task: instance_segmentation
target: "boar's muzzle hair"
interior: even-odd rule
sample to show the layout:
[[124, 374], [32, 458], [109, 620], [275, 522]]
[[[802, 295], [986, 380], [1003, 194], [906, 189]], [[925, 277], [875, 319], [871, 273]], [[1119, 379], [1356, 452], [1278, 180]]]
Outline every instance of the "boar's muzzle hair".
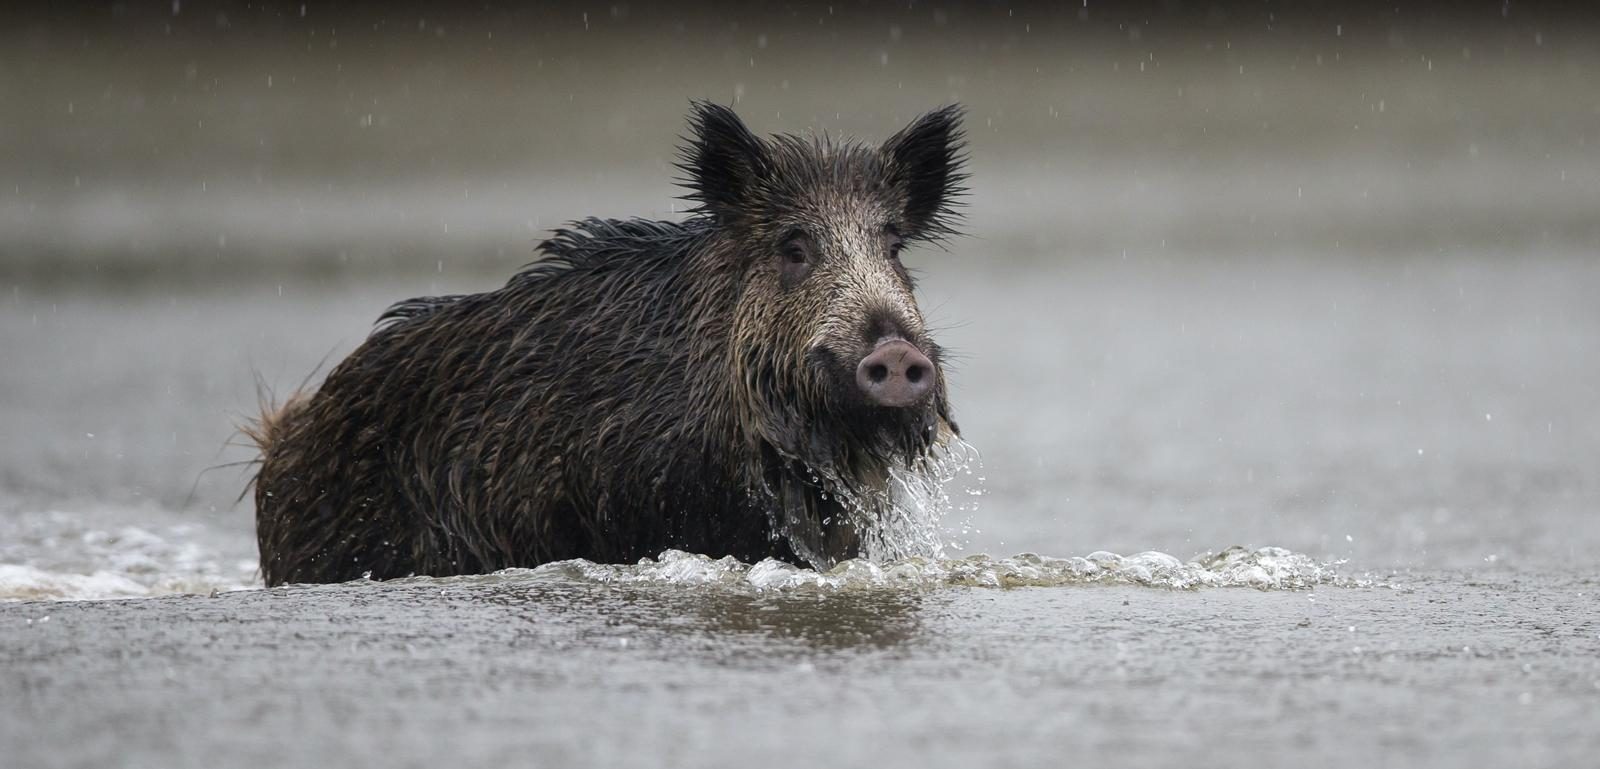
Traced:
[[826, 138], [756, 137], [729, 108], [695, 102], [679, 166], [696, 209], [684, 222], [588, 219], [558, 231], [540, 247], [542, 257], [497, 290], [479, 294], [411, 299], [391, 307], [369, 339], [334, 369], [316, 392], [292, 397], [246, 429], [262, 449], [255, 496], [262, 568], [267, 584], [473, 573], [571, 558], [623, 563], [673, 548], [752, 561], [769, 556], [822, 568], [858, 554], [898, 554], [874, 532], [901, 508], [906, 479], [926, 476], [933, 457], [957, 435], [947, 398], [943, 352], [932, 338], [914, 299], [912, 277], [900, 259], [906, 246], [953, 235], [965, 165], [958, 107], [927, 113], [877, 147]]

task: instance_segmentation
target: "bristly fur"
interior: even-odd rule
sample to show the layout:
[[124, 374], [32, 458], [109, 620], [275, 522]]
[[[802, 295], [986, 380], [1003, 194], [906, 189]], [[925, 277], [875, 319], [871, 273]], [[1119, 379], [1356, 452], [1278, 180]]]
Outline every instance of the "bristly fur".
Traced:
[[[958, 109], [931, 112], [878, 148], [793, 137], [757, 138], [726, 107], [695, 103], [681, 166], [699, 213], [682, 222], [586, 219], [554, 233], [540, 248], [542, 256], [493, 292], [400, 301], [382, 315], [371, 337], [332, 371], [318, 390], [265, 415], [249, 434], [263, 452], [255, 490], [262, 571], [268, 584], [474, 573], [572, 558], [624, 563], [674, 548], [751, 560], [773, 557], [822, 567], [859, 552], [861, 527], [873, 521], [838, 501], [885, 498], [892, 468], [913, 468], [953, 433], [939, 350], [927, 332], [893, 242], [949, 235], [963, 175]], [[939, 367], [933, 395], [916, 408], [887, 409], [869, 404], [852, 384], [855, 363], [885, 336], [910, 341]], [[802, 271], [774, 255], [799, 238], [810, 256]]]

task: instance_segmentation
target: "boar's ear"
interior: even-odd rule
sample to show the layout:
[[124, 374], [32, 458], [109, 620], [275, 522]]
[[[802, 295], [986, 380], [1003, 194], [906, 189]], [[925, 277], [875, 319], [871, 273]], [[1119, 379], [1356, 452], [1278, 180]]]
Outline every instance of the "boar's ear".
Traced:
[[699, 209], [725, 220], [737, 220], [752, 207], [759, 185], [770, 177], [772, 164], [767, 146], [751, 132], [730, 108], [703, 101], [694, 101], [689, 118], [690, 134], [680, 152], [677, 167], [686, 175], [679, 181], [691, 191], [687, 198], [699, 202]]
[[957, 105], [950, 105], [924, 115], [887, 140], [882, 148], [889, 183], [903, 195], [905, 224], [911, 232], [904, 233], [907, 237], [935, 240], [955, 233], [954, 226], [959, 215], [953, 208], [966, 191], [962, 184], [967, 177], [965, 173], [964, 135], [960, 123], [963, 109]]

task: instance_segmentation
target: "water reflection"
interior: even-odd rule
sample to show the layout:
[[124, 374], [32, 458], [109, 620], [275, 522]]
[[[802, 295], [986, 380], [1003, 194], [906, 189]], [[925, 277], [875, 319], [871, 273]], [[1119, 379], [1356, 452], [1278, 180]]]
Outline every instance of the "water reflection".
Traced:
[[707, 633], [753, 635], [774, 639], [790, 640], [816, 650], [884, 649], [902, 646], [914, 641], [922, 628], [923, 596], [918, 592], [895, 590], [869, 590], [831, 593], [728, 594], [712, 601], [690, 600], [682, 602], [700, 629]]
[[924, 593], [897, 589], [759, 592], [711, 587], [686, 589], [682, 586], [539, 584], [524, 584], [458, 588], [446, 594], [459, 598], [507, 607], [512, 617], [553, 630], [552, 626], [569, 626], [577, 631], [574, 640], [592, 643], [620, 643], [619, 638], [644, 647], [718, 647], [718, 654], [736, 659], [742, 650], [758, 651], [763, 658], [788, 653], [894, 649], [912, 644], [923, 629]]

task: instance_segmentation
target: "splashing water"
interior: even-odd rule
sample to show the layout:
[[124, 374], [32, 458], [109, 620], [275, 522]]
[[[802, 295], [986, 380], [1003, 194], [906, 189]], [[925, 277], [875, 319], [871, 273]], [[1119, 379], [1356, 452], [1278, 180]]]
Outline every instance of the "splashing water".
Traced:
[[[881, 562], [861, 558], [848, 560], [822, 572], [769, 558], [751, 565], [726, 556], [721, 558], [672, 550], [634, 564], [602, 564], [580, 559], [555, 562], [530, 569], [513, 568], [487, 574], [437, 578], [415, 577], [370, 584], [435, 584], [441, 586], [509, 586], [558, 583], [708, 587], [756, 591], [895, 589], [1062, 587], [1106, 585], [1128, 585], [1179, 590], [1246, 587], [1262, 590], [1302, 590], [1321, 586], [1372, 587], [1376, 581], [1340, 575], [1337, 563], [1322, 562], [1304, 554], [1277, 547], [1255, 548], [1232, 547], [1185, 562], [1166, 553], [1149, 551], [1127, 556], [1101, 551], [1081, 557], [1057, 558], [1028, 553], [1005, 557], [976, 555], [960, 558], [913, 556]], [[0, 600], [89, 600], [253, 589], [260, 583], [235, 576], [228, 579], [162, 578], [139, 580], [102, 571], [87, 575], [58, 574], [23, 566], [0, 566]]]
[[761, 591], [809, 589], [836, 590], [887, 588], [932, 589], [942, 587], [1006, 588], [1129, 585], [1182, 590], [1241, 587], [1269, 590], [1301, 590], [1319, 586], [1372, 587], [1375, 583], [1338, 574], [1335, 563], [1318, 562], [1310, 556], [1275, 547], [1247, 548], [1233, 547], [1186, 562], [1168, 554], [1151, 551], [1127, 556], [1101, 551], [1082, 557], [1056, 558], [1024, 553], [1002, 559], [982, 554], [951, 560], [914, 556], [882, 563], [854, 558], [822, 572], [771, 559], [748, 565], [730, 557], [718, 558], [672, 550], [631, 565], [606, 565], [579, 559], [551, 563], [532, 569], [510, 569], [486, 575], [413, 579], [453, 585], [508, 585], [559, 582], [683, 586], [708, 586]]
[[[964, 491], [973, 502], [958, 506], [952, 499], [949, 488], [958, 478], [970, 477], [981, 459], [978, 450], [958, 437], [952, 437], [936, 446], [928, 456], [917, 461], [910, 468], [892, 467], [886, 490], [881, 492], [852, 492], [840, 484], [836, 493], [861, 537], [862, 557], [868, 561], [887, 562], [919, 557], [936, 559], [943, 558], [947, 541], [958, 547], [954, 534], [943, 527], [944, 518], [953, 511], [970, 515], [976, 511], [976, 498], [982, 495], [981, 487], [968, 486]], [[964, 520], [961, 525], [971, 528]]]
[[115, 511], [57, 511], [15, 514], [0, 518], [0, 600], [87, 600], [217, 592], [259, 587], [253, 542], [233, 540], [196, 523], [162, 523], [163, 515], [156, 511], [141, 510], [149, 521], [145, 526], [117, 525]]

